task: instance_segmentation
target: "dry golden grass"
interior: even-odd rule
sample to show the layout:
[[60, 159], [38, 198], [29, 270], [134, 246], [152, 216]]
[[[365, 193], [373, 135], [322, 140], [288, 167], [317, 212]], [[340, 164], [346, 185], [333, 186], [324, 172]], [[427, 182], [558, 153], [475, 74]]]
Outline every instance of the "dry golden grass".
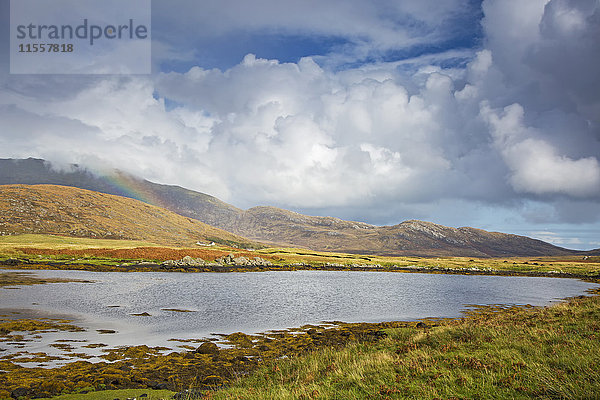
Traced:
[[[76, 249], [47, 249], [31, 247], [16, 248], [16, 250], [25, 255], [46, 255], [65, 256], [88, 257], [110, 258], [125, 259], [136, 259], [157, 261], [178, 260], [188, 256], [195, 258], [201, 258], [206, 261], [213, 261], [217, 258], [225, 256], [231, 253], [231, 251], [215, 249], [201, 249], [157, 247], [115, 248], [98, 248]], [[244, 251], [236, 251], [235, 256], [255, 257], [255, 253]], [[266, 258], [275, 258], [266, 256]]]
[[219, 241], [236, 244], [249, 244], [246, 239], [208, 225], [196, 220], [184, 217], [164, 209], [146, 204], [132, 199], [75, 188], [52, 185], [0, 185], [0, 235], [25, 234], [48, 234], [90, 238], [137, 240], [172, 246], [189, 246], [199, 241]]

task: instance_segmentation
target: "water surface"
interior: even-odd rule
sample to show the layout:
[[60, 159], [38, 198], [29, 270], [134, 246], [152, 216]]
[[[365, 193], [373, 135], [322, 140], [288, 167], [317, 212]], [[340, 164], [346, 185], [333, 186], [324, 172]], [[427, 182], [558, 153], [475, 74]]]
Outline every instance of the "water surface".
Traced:
[[[84, 333], [63, 333], [47, 334], [26, 344], [26, 351], [49, 351], [48, 344], [59, 338], [117, 345], [160, 345], [174, 348], [178, 343], [168, 340], [209, 337], [213, 333], [230, 333], [239, 331], [252, 333], [319, 323], [324, 321], [371, 322], [419, 319], [429, 317], [458, 317], [468, 304], [527, 304], [543, 306], [567, 297], [579, 295], [598, 285], [573, 279], [379, 272], [303, 271], [228, 273], [176, 273], [144, 272], [130, 273], [44, 270], [33, 272], [36, 276], [90, 280], [94, 283], [56, 283], [21, 287], [17, 290], [0, 289], [0, 309], [28, 309], [40, 313], [69, 315], [88, 331]], [[96, 329], [113, 329], [117, 334], [99, 335]], [[164, 309], [190, 310], [194, 312], [177, 312]], [[15, 351], [5, 344], [0, 345], [6, 351]], [[137, 313], [147, 313], [151, 316], [132, 316]]]

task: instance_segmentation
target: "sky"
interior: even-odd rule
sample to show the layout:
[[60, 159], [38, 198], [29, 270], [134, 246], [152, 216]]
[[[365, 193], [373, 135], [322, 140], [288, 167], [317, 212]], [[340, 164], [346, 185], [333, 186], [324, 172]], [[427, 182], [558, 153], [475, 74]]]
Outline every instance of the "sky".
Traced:
[[412, 218], [458, 227], [465, 226], [530, 236], [572, 249], [600, 248], [600, 21], [600, 0], [329, 0], [325, 1], [245, 0], [152, 0], [152, 73], [143, 75], [11, 75], [8, 70], [9, 0], [0, 0], [0, 49], [4, 55], [0, 63], [0, 158], [44, 158], [60, 169], [74, 162], [100, 172], [117, 168], [158, 183], [178, 185], [212, 195], [241, 208], [268, 204], [312, 215], [330, 216], [390, 226]]

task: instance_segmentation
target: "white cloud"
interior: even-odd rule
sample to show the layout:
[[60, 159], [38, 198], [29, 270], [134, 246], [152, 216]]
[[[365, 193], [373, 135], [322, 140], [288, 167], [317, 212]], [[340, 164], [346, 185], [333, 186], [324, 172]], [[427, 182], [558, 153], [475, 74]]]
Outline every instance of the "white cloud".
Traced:
[[[582, 244], [582, 240], [578, 237], [565, 237], [555, 232], [547, 231], [532, 231], [534, 232], [529, 232], [529, 236], [558, 246], [570, 248], [576, 247]], [[589, 245], [594, 243], [588, 242]]]
[[[457, 50], [387, 63], [381, 62], [333, 71], [308, 56], [292, 64], [249, 55], [229, 69], [206, 69], [196, 65], [184, 73], [170, 72], [147, 77], [66, 79], [9, 77], [0, 96], [0, 157], [37, 156], [57, 161], [113, 165], [156, 181], [177, 184], [212, 194], [243, 207], [266, 203], [304, 209], [335, 207], [364, 220], [390, 209], [389, 219], [396, 219], [395, 210], [433, 210], [436, 204], [481, 204], [513, 206], [533, 198], [553, 209], [538, 218], [580, 221], [575, 200], [597, 205], [600, 188], [600, 119], [600, 90], [596, 91], [600, 54], [591, 38], [598, 30], [598, 9], [566, 1], [484, 1], [485, 49]], [[462, 1], [441, 2], [431, 16], [420, 2], [402, 2], [391, 6], [388, 19], [374, 4], [365, 2], [274, 3], [264, 0], [242, 14], [217, 2], [203, 2], [202, 9], [215, 11], [180, 19], [182, 31], [203, 21], [202, 32], [215, 28], [215, 33], [267, 27], [298, 33], [344, 35], [374, 50], [394, 47], [394, 37], [400, 47], [414, 42], [435, 43], [436, 24]], [[442, 59], [452, 60], [473, 57], [467, 66], [440, 67]], [[403, 17], [424, 22], [422, 31], [402, 25]], [[161, 18], [180, 18], [182, 12], [172, 5]], [[564, 66], [557, 62], [565, 53], [572, 56]], [[182, 9], [197, 7], [185, 1]], [[173, 50], [161, 45], [163, 55]], [[580, 82], [587, 78], [590, 89]]]
[[525, 127], [523, 123], [524, 111], [520, 105], [514, 104], [505, 108], [502, 116], [490, 109], [489, 105], [482, 103], [481, 114], [484, 119], [489, 124], [494, 141], [511, 171], [510, 181], [516, 191], [528, 193], [543, 194], [561, 193], [578, 197], [598, 195], [600, 191], [600, 165], [595, 157], [588, 157], [575, 160], [559, 154], [557, 149], [547, 142], [539, 138], [534, 129]]
[[[372, 2], [357, 0], [303, 1], [283, 0], [264, 0], [249, 2], [241, 0], [205, 0], [201, 2], [191, 2], [187, 0], [159, 0], [153, 2], [154, 29], [160, 30], [153, 36], [161, 36], [174, 47], [183, 47], [180, 38], [186, 34], [188, 42], [200, 41], [205, 47], [229, 35], [245, 34], [247, 41], [253, 35], [300, 36], [318, 38], [322, 41], [329, 38], [341, 41], [334, 51], [336, 56], [347, 57], [346, 61], [350, 62], [393, 49], [404, 49], [412, 46], [436, 44], [448, 40], [460, 29], [452, 24], [455, 20], [464, 21], [477, 11], [470, 0], [415, 0]], [[200, 47], [196, 52], [203, 53]]]

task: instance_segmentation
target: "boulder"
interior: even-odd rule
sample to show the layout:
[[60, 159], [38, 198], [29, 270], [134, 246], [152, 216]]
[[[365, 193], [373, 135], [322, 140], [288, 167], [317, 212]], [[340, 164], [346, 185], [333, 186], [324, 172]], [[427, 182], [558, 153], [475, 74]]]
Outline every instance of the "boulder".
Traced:
[[241, 256], [233, 259], [232, 261], [234, 265], [243, 266], [245, 266], [250, 265], [250, 261], [248, 258]]
[[272, 264], [271, 262], [267, 260], [260, 257], [254, 257], [253, 261], [252, 259], [254, 265], [259, 266], [271, 266]]
[[229, 265], [234, 264], [234, 258], [235, 258], [233, 254], [229, 254], [229, 255], [218, 258], [215, 261], [220, 264]]
[[214, 343], [210, 342], [205, 342], [200, 345], [195, 351], [197, 353], [201, 354], [205, 354], [218, 355], [219, 351], [219, 350], [218, 346]]
[[26, 396], [28, 393], [28, 389], [21, 387], [19, 388], [17, 388], [11, 391], [11, 397], [15, 399], [18, 399], [19, 397]]
[[205, 385], [212, 386], [216, 386], [221, 385], [223, 380], [222, 379], [220, 376], [212, 375], [208, 376], [201, 382]]

